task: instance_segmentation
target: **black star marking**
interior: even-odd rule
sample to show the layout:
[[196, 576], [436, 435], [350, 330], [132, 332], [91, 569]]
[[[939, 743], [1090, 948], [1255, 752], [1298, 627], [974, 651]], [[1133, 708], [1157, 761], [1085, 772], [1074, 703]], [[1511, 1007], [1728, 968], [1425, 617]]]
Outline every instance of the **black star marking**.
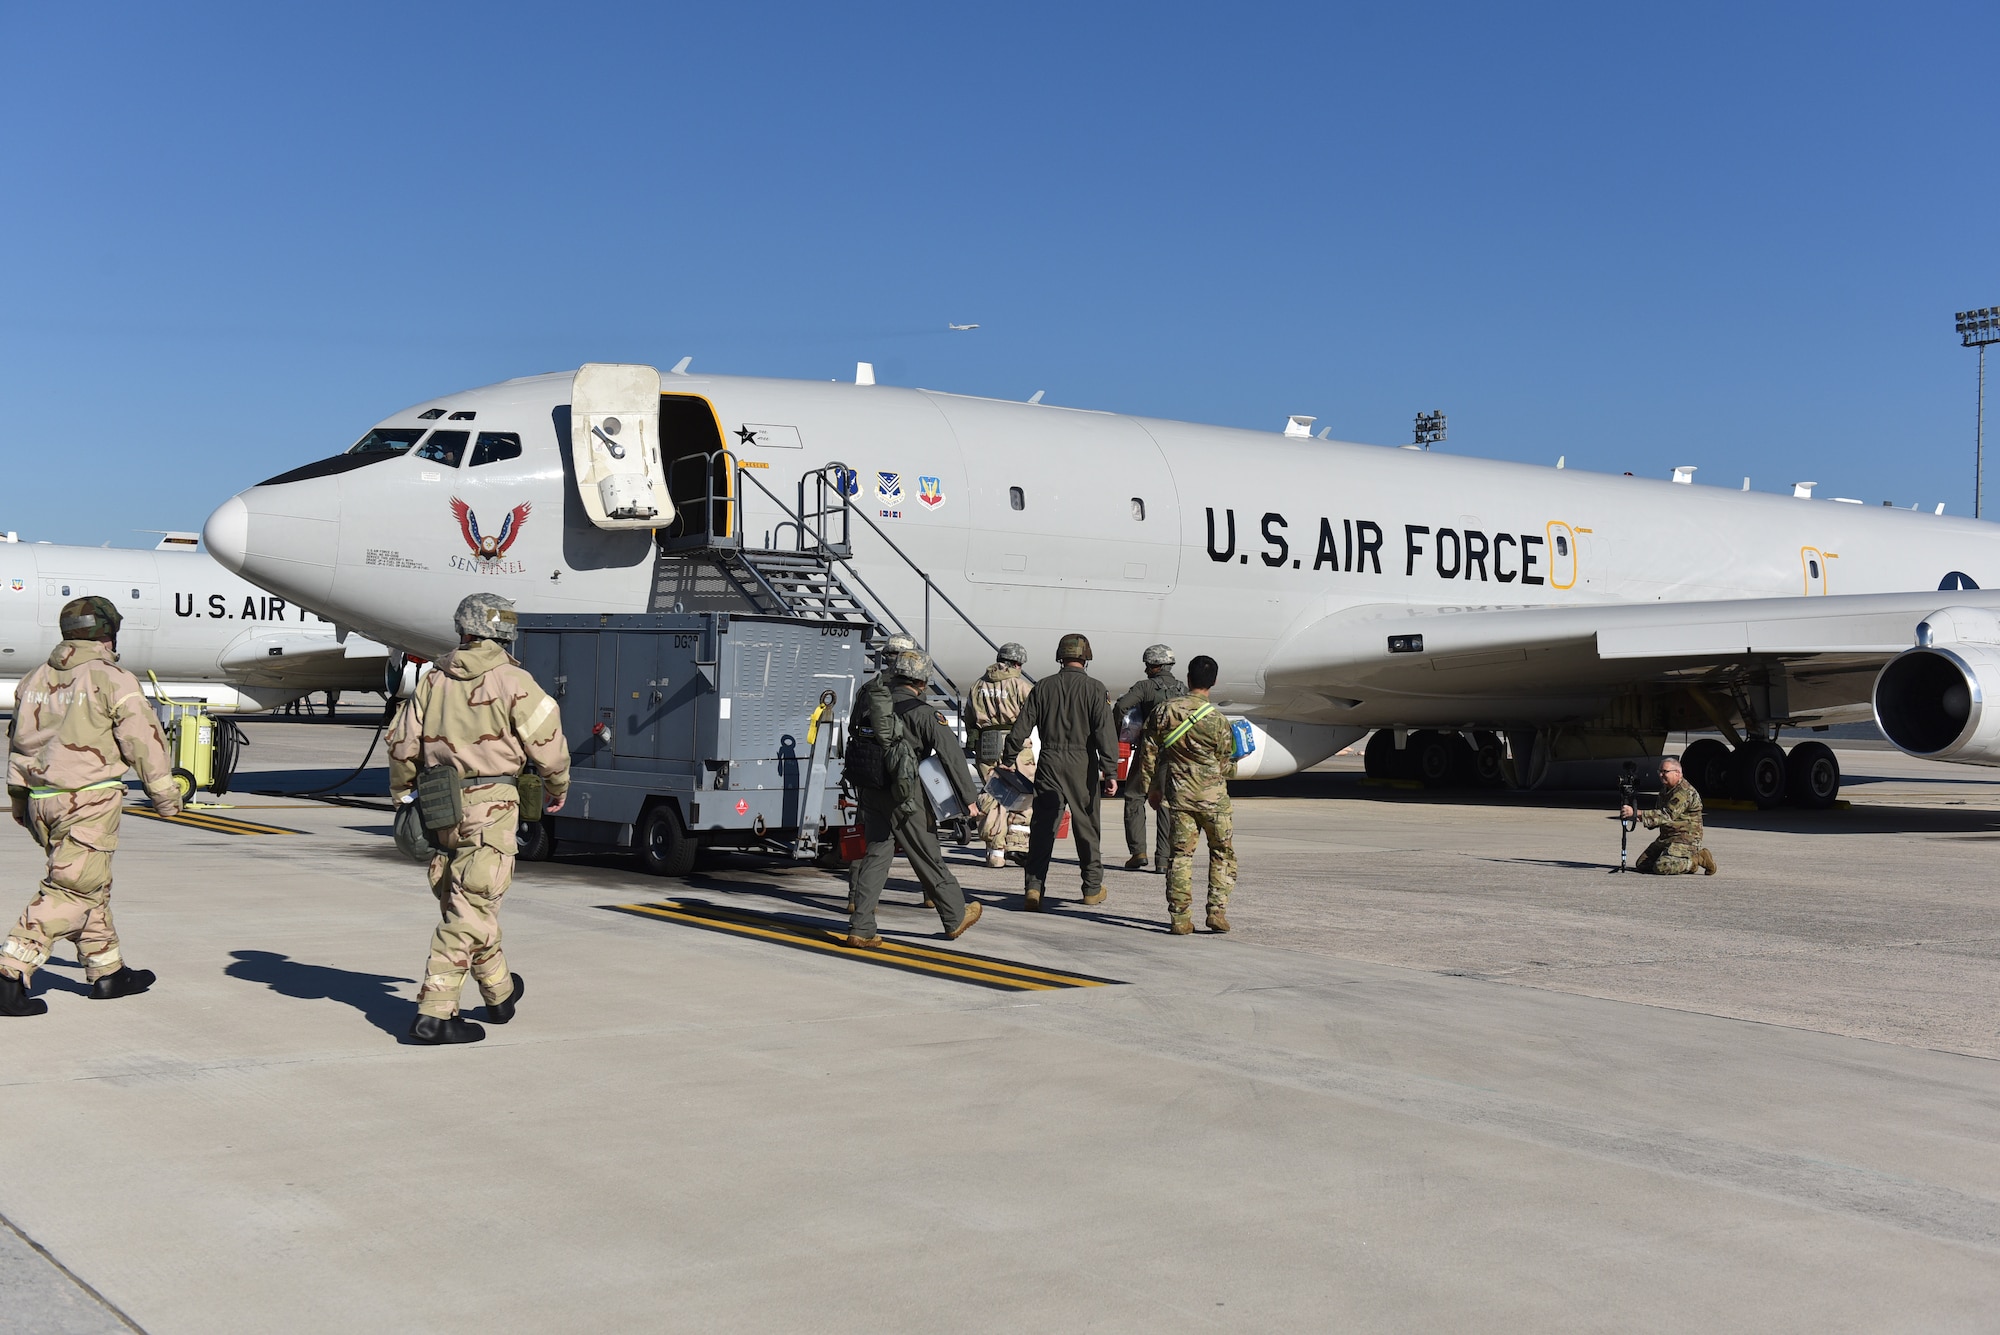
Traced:
[[742, 444], [747, 445], [755, 443], [757, 432], [745, 425], [735, 433]]

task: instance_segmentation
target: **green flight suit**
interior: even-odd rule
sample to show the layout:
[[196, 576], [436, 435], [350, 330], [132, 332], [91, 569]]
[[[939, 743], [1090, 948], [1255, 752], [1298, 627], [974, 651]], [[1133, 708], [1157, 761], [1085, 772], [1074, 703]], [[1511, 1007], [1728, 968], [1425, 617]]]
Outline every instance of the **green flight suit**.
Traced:
[[1070, 812], [1085, 896], [1095, 896], [1102, 888], [1103, 872], [1099, 814], [1102, 783], [1116, 774], [1118, 739], [1107, 688], [1079, 667], [1067, 666], [1035, 684], [1012, 728], [1002, 756], [1011, 763], [1032, 732], [1039, 730], [1040, 743], [1028, 854], [1024, 865], [1026, 890], [1044, 889], [1060, 816], [1065, 804]]
[[[876, 912], [899, 843], [924, 889], [935, 900], [945, 932], [957, 931], [967, 911], [964, 891], [945, 862], [925, 795], [920, 791], [905, 794], [856, 786], [867, 850], [850, 868], [850, 937], [865, 940], [879, 936]], [[979, 790], [966, 764], [962, 745], [940, 712], [923, 699], [924, 685], [914, 684], [892, 688], [895, 710], [919, 763], [934, 753], [942, 758], [953, 789], [968, 811], [974, 809]], [[868, 718], [868, 702], [858, 692], [847, 732], [851, 738]], [[863, 690], [881, 689], [872, 681]]]
[[[1187, 687], [1167, 667], [1136, 681], [1114, 704], [1114, 718], [1121, 730], [1130, 711], [1135, 708], [1143, 708], [1141, 728], [1159, 703], [1187, 694]], [[1146, 822], [1149, 803], [1144, 789], [1128, 781], [1123, 788], [1125, 838], [1130, 856], [1142, 856], [1146, 850]], [[1153, 855], [1153, 866], [1164, 871], [1170, 859], [1171, 839], [1171, 819], [1163, 812], [1158, 820]], [[1133, 742], [1133, 768], [1135, 772], [1139, 743]]]

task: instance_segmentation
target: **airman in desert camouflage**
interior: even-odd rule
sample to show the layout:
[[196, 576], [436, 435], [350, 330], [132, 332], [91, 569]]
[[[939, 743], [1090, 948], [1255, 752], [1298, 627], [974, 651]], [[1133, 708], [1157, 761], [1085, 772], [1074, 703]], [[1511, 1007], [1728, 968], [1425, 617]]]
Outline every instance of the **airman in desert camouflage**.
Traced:
[[[1022, 672], [1027, 650], [1015, 641], [1000, 646], [994, 663], [971, 687], [966, 696], [968, 719], [976, 733], [975, 752], [982, 788], [997, 767], [1004, 751], [1007, 735], [1033, 687]], [[1026, 829], [1015, 830], [1011, 813], [989, 794], [982, 797], [981, 828], [990, 867], [1002, 867], [1007, 853], [1025, 855], [1029, 843]], [[1014, 763], [1023, 776], [1031, 780], [1035, 777], [1033, 747], [1025, 747]]]
[[485, 1030], [459, 1016], [459, 1000], [468, 971], [479, 987], [490, 1023], [508, 1023], [524, 987], [520, 976], [509, 971], [502, 949], [497, 909], [513, 875], [520, 801], [518, 776], [531, 764], [546, 784], [545, 811], [561, 809], [569, 784], [570, 759], [557, 705], [505, 649], [518, 633], [513, 603], [494, 594], [474, 594], [461, 601], [454, 618], [462, 646], [428, 674], [398, 715], [390, 731], [391, 793], [397, 801], [410, 800], [421, 769], [449, 766], [462, 776], [462, 817], [457, 826], [431, 832], [439, 849], [429, 862], [429, 881], [441, 909], [410, 1038], [424, 1044], [477, 1042]]
[[157, 813], [177, 816], [180, 804], [161, 727], [135, 676], [116, 664], [115, 639], [122, 618], [109, 599], [85, 596], [63, 606], [59, 623], [64, 637], [49, 658], [21, 680], [10, 730], [7, 786], [13, 815], [47, 852], [47, 871], [38, 895], [27, 907], [0, 950], [0, 1015], [27, 1016], [47, 1012], [47, 1002], [27, 995], [34, 972], [46, 962], [55, 940], [73, 940], [95, 999], [111, 999], [145, 991], [157, 978], [152, 971], [132, 969], [124, 963], [108, 905], [128, 768], [137, 770]]
[[1191, 933], [1192, 860], [1203, 835], [1209, 846], [1207, 925], [1212, 932], [1225, 933], [1231, 929], [1225, 911], [1235, 886], [1237, 866], [1233, 848], [1233, 812], [1226, 782], [1236, 774], [1233, 731], [1227, 719], [1209, 702], [1208, 695], [1219, 674], [1214, 659], [1201, 655], [1188, 664], [1189, 693], [1155, 706], [1147, 725], [1131, 782], [1145, 790], [1153, 809], [1171, 817], [1170, 860], [1167, 875], [1167, 897], [1172, 933]]

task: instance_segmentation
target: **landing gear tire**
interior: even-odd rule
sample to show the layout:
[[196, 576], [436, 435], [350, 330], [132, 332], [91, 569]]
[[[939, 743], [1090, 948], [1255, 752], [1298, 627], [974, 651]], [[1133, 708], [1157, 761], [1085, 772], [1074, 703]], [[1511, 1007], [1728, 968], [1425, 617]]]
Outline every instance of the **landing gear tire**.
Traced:
[[535, 862], [547, 861], [552, 857], [555, 845], [549, 820], [545, 815], [542, 820], [520, 823], [517, 830], [517, 856], [520, 861]]
[[685, 829], [676, 809], [671, 804], [661, 803], [648, 809], [642, 817], [635, 833], [634, 854], [642, 869], [651, 874], [664, 877], [684, 877], [692, 870], [700, 848], [699, 841]]
[[1480, 787], [1495, 787], [1504, 784], [1504, 754], [1500, 739], [1497, 734], [1481, 731], [1474, 734], [1478, 743], [1473, 759], [1474, 778]]
[[1684, 776], [1704, 798], [1722, 796], [1727, 788], [1732, 756], [1730, 749], [1720, 741], [1710, 738], [1702, 738], [1689, 743], [1681, 757]]
[[1731, 765], [1731, 781], [1735, 796], [1754, 803], [1759, 809], [1772, 809], [1785, 800], [1787, 777], [1787, 760], [1784, 750], [1777, 743], [1766, 740], [1750, 740], [1737, 750]]
[[1409, 735], [1406, 751], [1411, 759], [1415, 777], [1428, 788], [1442, 788], [1456, 786], [1468, 764], [1462, 753], [1468, 749], [1457, 735], [1429, 730], [1420, 730]]
[[1388, 779], [1399, 777], [1397, 771], [1401, 754], [1395, 749], [1394, 729], [1382, 728], [1376, 730], [1369, 738], [1364, 751], [1364, 774], [1368, 779]]
[[1822, 742], [1808, 741], [1793, 746], [1786, 758], [1787, 788], [1793, 803], [1808, 810], [1831, 808], [1836, 802], [1841, 782], [1840, 768], [1834, 752]]

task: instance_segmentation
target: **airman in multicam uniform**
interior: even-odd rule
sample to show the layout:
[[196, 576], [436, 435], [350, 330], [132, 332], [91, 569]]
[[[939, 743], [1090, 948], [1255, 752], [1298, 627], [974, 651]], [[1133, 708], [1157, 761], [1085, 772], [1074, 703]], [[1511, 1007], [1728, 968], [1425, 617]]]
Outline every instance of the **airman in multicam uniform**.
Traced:
[[124, 963], [108, 903], [128, 768], [137, 769], [156, 812], [170, 818], [181, 806], [162, 729], [135, 676], [117, 664], [115, 641], [122, 618], [109, 599], [85, 596], [63, 606], [59, 623], [64, 638], [47, 660], [21, 680], [10, 730], [7, 786], [14, 820], [30, 830], [47, 855], [47, 871], [38, 896], [28, 905], [0, 950], [0, 1015], [27, 1016], [47, 1012], [47, 1002], [27, 996], [34, 972], [46, 962], [55, 940], [73, 940], [95, 999], [111, 999], [145, 991], [157, 979], [153, 971], [132, 969]]
[[493, 594], [474, 594], [461, 601], [454, 618], [462, 646], [429, 672], [397, 717], [390, 731], [391, 795], [399, 801], [412, 799], [420, 768], [451, 767], [462, 776], [462, 816], [459, 825], [432, 832], [439, 850], [429, 861], [429, 880], [443, 916], [434, 934], [410, 1039], [425, 1044], [476, 1042], [485, 1030], [459, 1016], [459, 999], [468, 971], [480, 989], [489, 1023], [510, 1022], [523, 989], [521, 975], [510, 973], [502, 950], [498, 908], [514, 871], [519, 813], [518, 777], [530, 764], [545, 782], [545, 811], [561, 809], [569, 784], [570, 759], [557, 705], [505, 649], [518, 633], [512, 602]]
[[[1000, 645], [995, 662], [968, 691], [966, 703], [969, 721], [975, 732], [975, 753], [982, 787], [995, 771], [1004, 752], [1007, 735], [1033, 687], [1022, 672], [1027, 650], [1016, 641]], [[989, 867], [1004, 867], [1006, 854], [1025, 855], [1029, 844], [1026, 829], [1014, 832], [1011, 813], [989, 794], [982, 798], [982, 831]], [[1024, 777], [1034, 778], [1033, 747], [1024, 747], [1014, 764]]]
[[1710, 876], [1718, 871], [1712, 853], [1703, 846], [1704, 832], [1701, 797], [1692, 784], [1684, 780], [1681, 764], [1676, 757], [1666, 757], [1661, 764], [1662, 795], [1658, 806], [1648, 811], [1625, 806], [1620, 814], [1648, 828], [1660, 830], [1654, 841], [1638, 855], [1633, 866], [1638, 872], [1667, 875], [1689, 874], [1698, 868]]
[[1213, 932], [1226, 933], [1231, 929], [1225, 911], [1236, 882], [1237, 864], [1233, 849], [1233, 812], [1226, 782], [1236, 774], [1233, 731], [1227, 719], [1209, 702], [1208, 695], [1219, 673], [1214, 659], [1200, 655], [1189, 663], [1189, 693], [1156, 706], [1148, 722], [1130, 782], [1147, 793], [1152, 808], [1171, 818], [1171, 850], [1166, 889], [1171, 931], [1175, 934], [1191, 934], [1192, 867], [1200, 839], [1205, 835], [1209, 849], [1206, 926]]
[[[1171, 648], [1163, 643], [1149, 646], [1141, 657], [1147, 674], [1132, 685], [1112, 706], [1120, 729], [1121, 742], [1132, 744], [1136, 759], [1137, 744], [1154, 708], [1162, 702], [1186, 694], [1186, 685], [1170, 671], [1176, 660]], [[1140, 870], [1147, 866], [1146, 837], [1147, 793], [1142, 787], [1128, 783], [1124, 790], [1124, 828], [1128, 851], [1126, 870]], [[1163, 870], [1170, 858], [1170, 822], [1162, 817], [1158, 820], [1152, 855], [1155, 866]], [[1136, 728], [1131, 722], [1133, 711], [1137, 711]]]

